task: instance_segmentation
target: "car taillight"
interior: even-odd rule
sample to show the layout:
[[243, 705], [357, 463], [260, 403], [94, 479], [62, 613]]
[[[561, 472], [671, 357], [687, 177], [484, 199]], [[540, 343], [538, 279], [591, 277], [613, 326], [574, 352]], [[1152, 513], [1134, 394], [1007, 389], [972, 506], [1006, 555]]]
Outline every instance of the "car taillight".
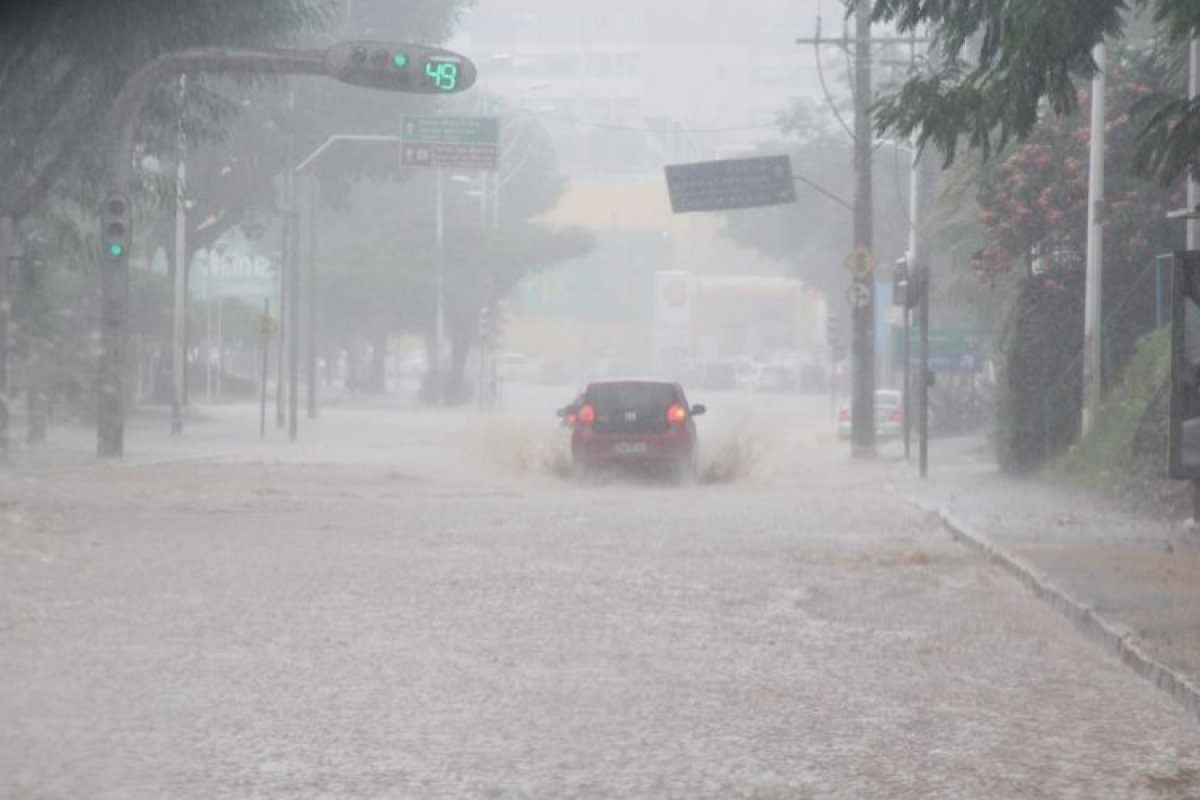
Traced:
[[890, 420], [894, 422], [903, 422], [904, 414], [902, 409], [894, 409], [890, 415]]
[[580, 424], [593, 424], [596, 418], [596, 413], [594, 407], [590, 404], [586, 404], [579, 410], [577, 419]]
[[574, 413], [568, 413], [563, 417], [565, 425], [569, 427], [574, 427], [578, 419], [578, 415]]
[[668, 422], [673, 423], [682, 423], [686, 421], [687, 417], [687, 409], [681, 405], [675, 404], [668, 408], [667, 413]]

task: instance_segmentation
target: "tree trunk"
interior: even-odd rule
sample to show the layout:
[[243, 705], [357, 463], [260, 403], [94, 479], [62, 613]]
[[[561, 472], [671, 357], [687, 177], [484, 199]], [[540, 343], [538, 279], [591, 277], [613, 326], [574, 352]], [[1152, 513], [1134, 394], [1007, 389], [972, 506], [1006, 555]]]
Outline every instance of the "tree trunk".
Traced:
[[40, 265], [29, 255], [20, 261], [20, 345], [25, 357], [27, 428], [26, 441], [30, 444], [43, 444], [46, 438], [46, 412], [47, 398], [45, 352], [47, 328], [48, 302], [44, 292], [44, 276], [39, 273]]
[[346, 359], [346, 373], [344, 381], [345, 387], [352, 391], [358, 391], [362, 386], [363, 379], [361, 374], [360, 361], [360, 349], [359, 342], [356, 340], [345, 345]]
[[467, 357], [470, 351], [468, 337], [461, 335], [455, 335], [452, 339], [452, 360], [449, 373], [446, 377], [446, 396], [448, 403], [457, 404], [466, 402], [470, 400], [470, 391], [465, 376], [465, 369]]
[[386, 390], [386, 370], [388, 335], [386, 330], [376, 331], [372, 341], [372, 354], [369, 379], [369, 391], [383, 394]]

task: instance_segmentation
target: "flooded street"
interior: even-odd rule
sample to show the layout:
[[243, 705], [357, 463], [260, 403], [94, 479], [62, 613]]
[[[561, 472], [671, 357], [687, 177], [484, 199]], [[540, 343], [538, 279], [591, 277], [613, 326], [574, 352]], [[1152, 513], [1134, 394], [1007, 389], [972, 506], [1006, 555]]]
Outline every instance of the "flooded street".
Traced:
[[5, 473], [0, 522], [0, 797], [429, 797], [794, 798], [1195, 797], [1200, 791], [1200, 728], [1179, 707], [1081, 636], [1009, 577], [959, 545], [887, 485], [883, 464], [851, 462], [834, 434], [826, 397], [705, 396], [700, 481], [685, 486], [617, 479], [580, 482], [565, 479], [565, 441], [552, 412], [564, 398], [539, 390], [497, 412], [330, 408], [298, 444], [222, 445], [221, 431], [255, 422], [236, 410], [208, 423], [200, 461]]

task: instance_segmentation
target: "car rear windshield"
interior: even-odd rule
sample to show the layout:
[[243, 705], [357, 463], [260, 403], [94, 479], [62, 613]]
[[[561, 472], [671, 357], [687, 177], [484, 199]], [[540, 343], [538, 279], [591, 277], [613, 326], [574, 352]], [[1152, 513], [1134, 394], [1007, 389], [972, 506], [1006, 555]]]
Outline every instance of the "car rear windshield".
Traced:
[[674, 386], [661, 383], [616, 383], [594, 384], [587, 389], [586, 400], [593, 405], [599, 415], [613, 410], [653, 412], [662, 412], [678, 400]]
[[901, 406], [901, 395], [897, 393], [878, 393], [876, 396], [876, 405], [880, 407], [885, 407], [890, 408]]

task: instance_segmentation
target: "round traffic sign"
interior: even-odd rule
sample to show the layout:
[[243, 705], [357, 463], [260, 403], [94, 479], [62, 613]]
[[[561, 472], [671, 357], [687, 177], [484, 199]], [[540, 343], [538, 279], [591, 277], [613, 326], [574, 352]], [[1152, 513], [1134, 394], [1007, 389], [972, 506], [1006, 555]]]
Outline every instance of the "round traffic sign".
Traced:
[[872, 293], [871, 288], [867, 284], [855, 282], [851, 284], [847, 291], [846, 296], [847, 302], [854, 308], [865, 308], [870, 304], [872, 297]]

